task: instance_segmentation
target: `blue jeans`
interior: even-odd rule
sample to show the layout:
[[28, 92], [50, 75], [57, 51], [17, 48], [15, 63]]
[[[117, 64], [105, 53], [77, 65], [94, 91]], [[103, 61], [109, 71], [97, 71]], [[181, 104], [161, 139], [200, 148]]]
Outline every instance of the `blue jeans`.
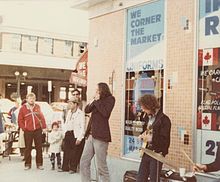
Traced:
[[80, 168], [81, 182], [90, 182], [91, 180], [91, 173], [90, 169], [91, 165], [91, 161], [95, 154], [97, 166], [100, 182], [110, 182], [110, 178], [106, 160], [107, 156], [107, 152], [109, 143], [95, 139], [90, 135], [86, 141], [82, 156], [80, 162]]
[[[159, 182], [160, 180], [160, 173], [162, 168], [162, 164], [163, 163], [159, 162], [146, 154], [144, 154], [141, 161], [139, 169], [138, 174], [137, 182], [149, 182], [147, 181], [154, 182]], [[150, 180], [147, 179], [150, 177]]]

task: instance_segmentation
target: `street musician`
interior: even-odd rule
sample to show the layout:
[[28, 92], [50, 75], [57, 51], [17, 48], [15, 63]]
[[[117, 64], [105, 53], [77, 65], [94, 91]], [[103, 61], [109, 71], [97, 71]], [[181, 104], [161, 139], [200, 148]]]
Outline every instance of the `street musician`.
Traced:
[[[139, 99], [139, 103], [141, 107], [142, 110], [147, 114], [148, 118], [146, 122], [147, 126], [147, 130], [139, 136], [139, 138], [145, 140], [147, 144], [146, 147], [147, 148], [157, 153], [159, 153], [164, 156], [168, 154], [168, 151], [170, 143], [170, 138], [171, 122], [168, 116], [165, 115], [162, 111], [156, 97], [152, 95], [145, 95], [140, 98]], [[139, 168], [137, 182], [147, 182], [149, 177], [150, 177], [150, 182], [159, 182], [160, 180], [160, 174], [162, 167], [162, 163], [151, 157], [145, 153], [144, 152]]]

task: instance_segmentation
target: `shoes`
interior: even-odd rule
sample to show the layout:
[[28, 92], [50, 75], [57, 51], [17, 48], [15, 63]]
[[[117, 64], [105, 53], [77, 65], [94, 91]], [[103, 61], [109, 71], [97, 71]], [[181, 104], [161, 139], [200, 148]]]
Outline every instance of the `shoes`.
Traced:
[[71, 170], [70, 169], [69, 174], [73, 174], [77, 172], [73, 170]]
[[57, 172], [68, 172], [68, 170], [64, 170], [61, 168], [57, 170], [59, 171]]
[[58, 168], [58, 172], [66, 172], [60, 168], [59, 170]]
[[24, 170], [30, 170], [32, 168], [30, 166], [26, 166], [25, 165]]
[[43, 166], [37, 166], [37, 169], [42, 170], [44, 170]]

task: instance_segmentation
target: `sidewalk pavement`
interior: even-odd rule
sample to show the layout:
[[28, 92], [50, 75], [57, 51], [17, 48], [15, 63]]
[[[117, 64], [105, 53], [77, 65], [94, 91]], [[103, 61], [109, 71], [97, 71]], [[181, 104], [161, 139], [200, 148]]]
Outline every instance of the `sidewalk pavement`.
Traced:
[[57, 172], [57, 170], [51, 170], [51, 166], [50, 161], [48, 155], [44, 155], [44, 170], [42, 170], [36, 169], [35, 161], [35, 157], [32, 158], [32, 168], [29, 170], [25, 171], [24, 168], [24, 163], [19, 155], [11, 155], [11, 159], [10, 161], [8, 157], [2, 159], [2, 156], [0, 156], [0, 181], [3, 182], [63, 182], [61, 181], [70, 182], [81, 182], [79, 173], [71, 174], [67, 172]]

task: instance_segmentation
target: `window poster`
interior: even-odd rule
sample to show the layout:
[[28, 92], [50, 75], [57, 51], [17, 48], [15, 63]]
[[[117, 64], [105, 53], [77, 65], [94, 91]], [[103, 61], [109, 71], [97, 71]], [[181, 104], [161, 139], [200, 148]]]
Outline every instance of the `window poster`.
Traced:
[[199, 44], [198, 53], [198, 76], [197, 99], [197, 121], [196, 125], [197, 131], [197, 162], [204, 163], [208, 163], [213, 161], [215, 157], [217, 149], [219, 145], [220, 139], [220, 28], [220, 20], [220, 0], [199, 0], [199, 29], [198, 46]]
[[162, 106], [163, 84], [164, 50], [164, 1], [160, 0], [137, 7], [129, 9], [127, 13], [127, 22], [126, 53], [126, 64], [125, 62], [126, 72], [125, 107], [124, 134], [124, 157], [137, 160], [140, 160], [140, 149], [142, 145], [142, 141], [137, 138], [143, 131], [143, 127], [145, 123], [142, 119], [143, 114], [138, 103], [138, 99], [145, 94], [154, 94], [160, 101]]

